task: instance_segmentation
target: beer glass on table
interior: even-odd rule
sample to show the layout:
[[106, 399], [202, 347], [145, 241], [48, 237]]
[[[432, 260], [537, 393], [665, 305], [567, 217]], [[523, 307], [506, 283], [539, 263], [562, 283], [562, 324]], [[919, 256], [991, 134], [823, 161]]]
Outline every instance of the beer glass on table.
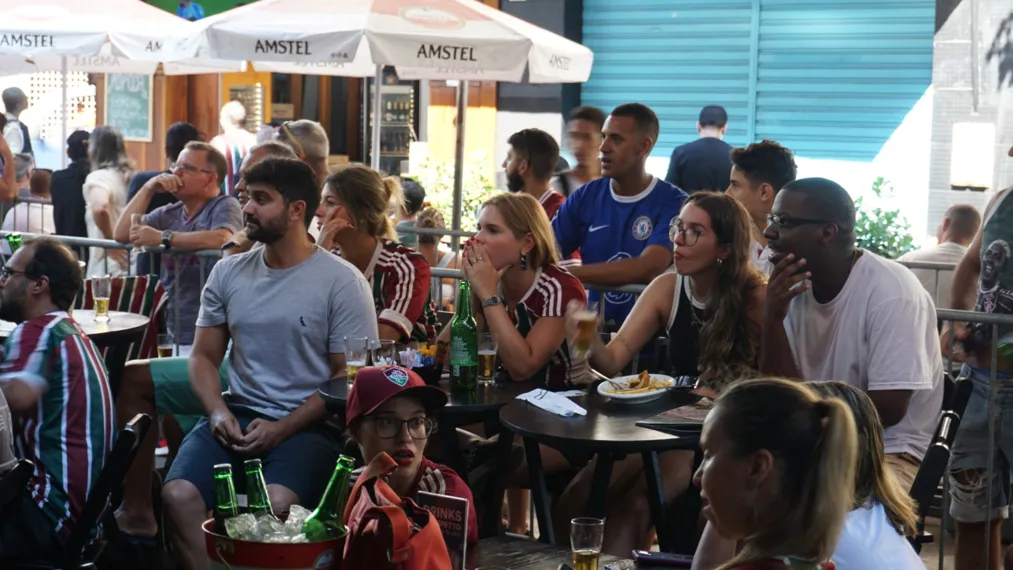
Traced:
[[107, 276], [96, 277], [92, 279], [92, 292], [94, 301], [95, 319], [96, 322], [109, 322], [109, 304], [111, 293], [111, 287], [112, 283], [111, 276]]
[[573, 345], [574, 357], [578, 359], [584, 359], [589, 356], [598, 332], [598, 308], [597, 304], [593, 304], [579, 310], [574, 314], [576, 321], [576, 334]]
[[478, 385], [491, 385], [494, 381], [494, 377], [496, 358], [498, 350], [498, 345], [493, 333], [481, 333], [478, 338], [478, 358], [479, 366]]
[[174, 356], [174, 338], [172, 334], [166, 333], [164, 334], [159, 334], [157, 338], [158, 339], [157, 348], [157, 354], [158, 358], [166, 358]]
[[580, 517], [571, 520], [571, 542], [573, 565], [573, 570], [597, 570], [603, 540], [604, 520], [590, 517]]
[[377, 340], [371, 342], [372, 361], [374, 366], [392, 366], [396, 364], [397, 351], [396, 350], [395, 341], [391, 340]]
[[345, 337], [345, 351], [347, 378], [348, 387], [351, 388], [356, 375], [360, 368], [366, 366], [367, 351], [369, 339], [362, 337]]

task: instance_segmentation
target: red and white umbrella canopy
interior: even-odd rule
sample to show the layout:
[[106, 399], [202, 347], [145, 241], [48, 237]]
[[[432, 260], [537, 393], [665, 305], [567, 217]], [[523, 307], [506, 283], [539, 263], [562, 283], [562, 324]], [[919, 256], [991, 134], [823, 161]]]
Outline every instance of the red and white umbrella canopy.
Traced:
[[207, 57], [224, 60], [251, 60], [258, 69], [349, 76], [372, 76], [377, 65], [393, 65], [402, 78], [489, 80], [519, 82], [527, 69], [530, 81], [538, 83], [583, 82], [589, 76], [594, 54], [583, 46], [473, 0], [263, 0], [196, 22], [193, 32], [167, 43], [168, 57]]
[[[42, 70], [60, 70], [64, 56], [71, 71], [138, 73], [152, 73], [163, 59], [163, 39], [187, 34], [195, 24], [138, 0], [0, 0], [0, 74]], [[173, 67], [174, 71], [206, 72], [236, 70], [238, 66], [205, 59], [198, 65], [181, 61]]]

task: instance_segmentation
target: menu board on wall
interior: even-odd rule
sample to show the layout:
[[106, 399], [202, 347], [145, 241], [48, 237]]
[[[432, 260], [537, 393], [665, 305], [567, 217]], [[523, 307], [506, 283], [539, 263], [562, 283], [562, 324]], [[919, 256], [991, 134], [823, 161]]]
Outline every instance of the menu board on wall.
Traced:
[[117, 128], [127, 141], [152, 142], [152, 76], [140, 74], [106, 74], [104, 110], [105, 124]]

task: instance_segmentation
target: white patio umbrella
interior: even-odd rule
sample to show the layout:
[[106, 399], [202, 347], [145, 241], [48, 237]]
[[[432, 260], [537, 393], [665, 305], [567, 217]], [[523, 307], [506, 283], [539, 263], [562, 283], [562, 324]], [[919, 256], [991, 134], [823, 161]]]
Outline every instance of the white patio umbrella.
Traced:
[[[251, 60], [258, 70], [341, 76], [374, 76], [380, 86], [383, 66], [394, 66], [400, 78], [463, 80], [458, 90], [453, 229], [459, 229], [463, 175], [464, 129], [467, 80], [522, 81], [527, 70], [527, 80], [533, 83], [585, 82], [589, 76], [594, 56], [588, 48], [473, 0], [262, 0], [197, 22], [189, 34], [165, 42], [166, 57], [184, 59], [204, 56], [219, 59]], [[373, 121], [373, 141], [379, 140], [380, 121]], [[374, 108], [380, 108], [380, 89], [373, 92]], [[373, 168], [378, 167], [378, 153], [374, 153]]]
[[[29, 0], [0, 0], [0, 75], [60, 70], [64, 73], [62, 105], [66, 105], [66, 73], [71, 70], [98, 73], [128, 73], [153, 74], [163, 59], [163, 38], [183, 36], [194, 24], [146, 3], [135, 0]], [[240, 70], [243, 64], [236, 62], [219, 62], [202, 57], [200, 63], [185, 59], [163, 66], [166, 74], [205, 73]], [[66, 140], [66, 117], [64, 117], [61, 139]]]

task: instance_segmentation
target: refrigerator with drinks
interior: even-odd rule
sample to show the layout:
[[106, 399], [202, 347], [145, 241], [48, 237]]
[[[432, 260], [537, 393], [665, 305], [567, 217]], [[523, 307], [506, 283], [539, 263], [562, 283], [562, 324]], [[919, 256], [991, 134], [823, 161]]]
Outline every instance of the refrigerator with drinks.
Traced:
[[[380, 110], [373, 109], [375, 79], [371, 78], [364, 82], [363, 104], [363, 155], [367, 164], [371, 164], [373, 153], [378, 152], [380, 157], [379, 168], [384, 172], [391, 175], [397, 175], [408, 171], [409, 148], [412, 141], [418, 140], [419, 124], [419, 83], [415, 81], [400, 81], [392, 67], [386, 67], [383, 73], [383, 81], [380, 87]], [[378, 144], [372, 141], [373, 122], [376, 118], [380, 120], [380, 135]]]

